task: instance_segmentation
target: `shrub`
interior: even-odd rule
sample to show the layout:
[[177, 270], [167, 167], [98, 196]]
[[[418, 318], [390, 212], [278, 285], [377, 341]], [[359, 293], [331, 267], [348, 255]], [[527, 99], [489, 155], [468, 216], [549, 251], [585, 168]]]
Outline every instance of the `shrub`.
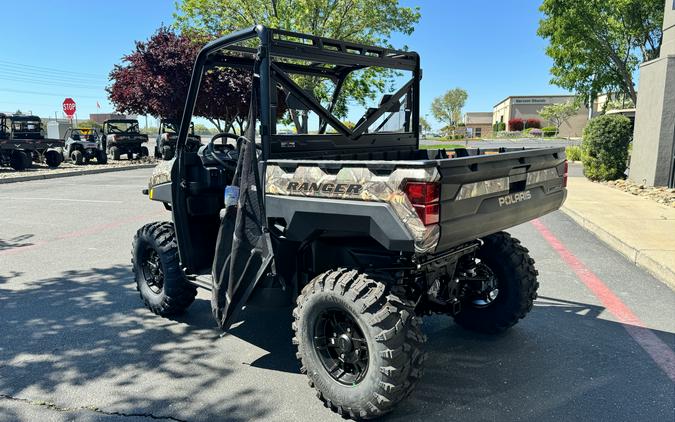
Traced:
[[557, 128], [553, 126], [546, 126], [548, 127], [544, 127], [542, 130], [544, 137], [552, 137], [557, 135]]
[[541, 129], [537, 128], [532, 128], [529, 133], [531, 136], [535, 136], [540, 137], [542, 136], [543, 132]]
[[525, 135], [530, 135], [530, 133], [532, 130], [532, 128], [527, 128], [523, 130], [522, 134]]
[[575, 145], [566, 147], [566, 158], [570, 161], [581, 161], [582, 155], [582, 151], [580, 146], [573, 146]]
[[521, 131], [524, 129], [524, 125], [525, 123], [523, 119], [519, 118], [513, 118], [508, 121], [509, 132], [510, 131]]
[[582, 145], [582, 160], [584, 168], [584, 175], [591, 180], [614, 180], [622, 178], [627, 167], [628, 151], [629, 145], [632, 140], [632, 133], [630, 120], [626, 116], [616, 115], [603, 115], [591, 120], [584, 130]]
[[541, 122], [539, 119], [533, 118], [528, 118], [525, 122], [525, 128], [541, 128]]
[[493, 132], [498, 132], [507, 130], [506, 129], [506, 124], [503, 122], [495, 122], [493, 125]]

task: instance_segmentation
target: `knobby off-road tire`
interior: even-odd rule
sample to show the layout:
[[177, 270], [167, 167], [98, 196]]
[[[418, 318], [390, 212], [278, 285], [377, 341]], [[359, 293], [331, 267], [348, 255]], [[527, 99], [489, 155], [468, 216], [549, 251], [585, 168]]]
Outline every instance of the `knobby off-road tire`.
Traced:
[[71, 154], [71, 159], [75, 165], [82, 165], [84, 160], [82, 152], [78, 150], [74, 150]]
[[97, 160], [97, 164], [107, 164], [108, 158], [106, 152], [103, 150], [98, 150], [96, 160]]
[[149, 151], [147, 147], [146, 146], [142, 146], [141, 148], [141, 152], [140, 153], [139, 158], [148, 157], [149, 155]]
[[538, 272], [535, 268], [534, 261], [529, 255], [527, 249], [521, 245], [519, 240], [515, 239], [505, 232], [499, 232], [483, 239], [485, 243], [478, 251], [476, 255], [494, 274], [497, 280], [498, 294], [494, 301], [484, 307], [476, 307], [469, 303], [463, 304], [461, 312], [454, 317], [456, 323], [467, 329], [484, 333], [493, 334], [504, 332], [526, 316], [533, 306], [533, 302], [537, 297], [537, 290], [539, 286], [537, 280]]
[[[413, 314], [414, 304], [395, 294], [396, 287], [378, 280], [372, 276], [355, 270], [339, 269], [325, 272], [314, 279], [302, 290], [293, 313], [294, 344], [298, 347], [297, 355], [301, 366], [301, 372], [309, 376], [309, 385], [317, 390], [317, 395], [328, 408], [346, 418], [367, 419], [378, 417], [392, 410], [395, 405], [410, 394], [422, 375], [422, 365], [426, 357], [422, 347], [427, 338], [420, 331], [421, 320]], [[353, 338], [362, 337], [359, 342], [353, 340], [353, 345], [367, 344], [367, 366], [360, 379], [347, 386], [328, 372], [322, 353], [327, 353], [328, 348], [319, 345], [331, 335], [321, 338], [323, 323], [329, 312], [342, 312], [355, 323], [358, 329], [352, 329]]]
[[30, 167], [32, 162], [31, 156], [27, 153], [23, 151], [15, 150], [12, 154], [10, 158], [10, 165], [13, 169], [17, 171], [21, 171], [26, 169]]
[[[179, 266], [178, 250], [174, 227], [171, 222], [156, 222], [145, 225], [138, 230], [132, 242], [132, 263], [137, 289], [146, 306], [154, 313], [161, 316], [169, 316], [179, 314], [185, 311], [195, 299], [196, 293], [196, 288], [187, 282]], [[154, 271], [157, 267], [158, 271]]]
[[118, 148], [116, 147], [111, 147], [109, 150], [109, 152], [113, 159], [117, 161], [120, 160], [121, 156], [121, 154]]
[[173, 153], [173, 148], [168, 146], [164, 146], [162, 149], [162, 155], [164, 160], [168, 160], [167, 161], [172, 159], [174, 154]]

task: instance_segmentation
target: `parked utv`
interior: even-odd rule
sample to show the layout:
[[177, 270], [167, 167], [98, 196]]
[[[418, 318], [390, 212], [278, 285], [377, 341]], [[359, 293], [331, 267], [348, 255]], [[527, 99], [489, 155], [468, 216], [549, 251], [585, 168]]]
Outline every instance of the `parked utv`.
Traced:
[[[170, 119], [161, 119], [160, 124], [159, 131], [156, 139], [154, 156], [159, 159], [170, 160], [174, 157], [175, 153], [176, 143], [178, 136], [179, 121]], [[190, 123], [190, 130], [188, 136], [188, 140], [187, 147], [196, 152], [201, 145], [201, 136], [195, 135], [194, 128], [194, 123]]]
[[128, 159], [133, 159], [135, 154], [136, 158], [145, 157], [149, 155], [147, 146], [142, 145], [148, 141], [148, 135], [140, 133], [138, 121], [134, 119], [113, 119], [111, 120], [106, 120], [103, 124], [101, 139], [103, 146], [109, 155], [115, 160], [120, 160], [121, 155], [126, 154]]
[[[136, 285], [146, 306], [157, 315], [170, 316], [184, 311], [194, 300], [198, 286], [212, 291], [212, 311], [220, 328], [228, 329], [249, 300], [288, 298], [294, 303], [292, 331], [301, 370], [326, 406], [345, 417], [367, 419], [387, 413], [414, 390], [422, 375], [425, 337], [420, 326], [421, 317], [432, 313], [449, 315], [462, 327], [484, 333], [503, 333], [531, 311], [539, 284], [533, 260], [519, 241], [502, 231], [560, 208], [565, 198], [567, 170], [563, 148], [420, 151], [419, 102], [421, 74], [419, 56], [413, 52], [364, 45], [256, 26], [228, 35], [206, 45], [197, 56], [178, 135], [176, 159], [158, 165], [146, 190], [151, 200], [162, 202], [172, 213], [172, 219], [142, 226], [133, 239], [132, 262]], [[196, 152], [186, 149], [190, 122], [204, 71], [233, 66], [250, 72], [252, 83], [247, 136], [223, 132]], [[354, 72], [370, 68], [389, 69], [400, 74], [398, 90], [384, 95], [352, 129], [331, 113], [338, 101], [343, 83]], [[276, 129], [283, 119], [283, 108], [315, 114], [319, 121], [315, 133], [278, 134]], [[296, 83], [297, 76], [316, 78], [335, 88], [330, 103], [322, 102]]]
[[0, 112], [0, 165], [9, 166], [18, 171], [31, 167], [33, 162], [44, 162], [50, 167], [58, 167], [63, 160], [61, 154], [61, 149], [64, 143], [59, 139], [45, 139], [41, 120], [38, 116], [26, 115], [7, 115]]
[[98, 164], [107, 164], [107, 155], [105, 150], [102, 146], [102, 140], [96, 128], [70, 128], [66, 130], [65, 139], [65, 146], [63, 150], [64, 159], [70, 159], [74, 164], [79, 165], [87, 163], [92, 159], [96, 159]]

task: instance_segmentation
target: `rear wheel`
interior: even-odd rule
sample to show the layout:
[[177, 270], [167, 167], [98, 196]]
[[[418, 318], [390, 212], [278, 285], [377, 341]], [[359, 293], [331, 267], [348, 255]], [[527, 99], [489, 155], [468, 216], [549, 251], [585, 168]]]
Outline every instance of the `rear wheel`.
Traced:
[[26, 169], [31, 166], [31, 158], [29, 154], [23, 151], [16, 150], [12, 154], [10, 160], [10, 165], [14, 170], [21, 171]]
[[104, 150], [98, 150], [97, 153], [97, 164], [107, 164], [107, 155]]
[[368, 419], [380, 416], [392, 410], [396, 404], [410, 394], [420, 377], [425, 356], [421, 348], [426, 339], [420, 330], [420, 319], [413, 314], [414, 304], [393, 293], [390, 285], [356, 270], [338, 269], [326, 272], [313, 279], [302, 291], [294, 311], [294, 342], [298, 348], [297, 356], [301, 364], [301, 371], [309, 377], [311, 386], [318, 390], [318, 396], [328, 408], [345, 417]]
[[62, 163], [64, 158], [62, 151], [54, 150], [47, 150], [44, 155], [45, 161], [49, 168], [53, 168], [58, 167]]
[[71, 160], [77, 165], [82, 165], [84, 160], [82, 152], [78, 150], [74, 150], [71, 154]]
[[149, 151], [147, 147], [146, 146], [142, 146], [141, 148], [140, 157], [148, 157], [149, 155]]
[[168, 146], [164, 146], [163, 148], [162, 146], [162, 155], [164, 158], [164, 160], [171, 160], [173, 157], [173, 148], [172, 148]]
[[484, 244], [478, 251], [476, 255], [480, 260], [476, 271], [486, 278], [487, 282], [492, 286], [486, 294], [472, 299], [469, 303], [463, 303], [461, 312], [454, 316], [455, 322], [465, 328], [475, 331], [492, 334], [503, 332], [514, 325], [532, 309], [539, 285], [537, 278], [538, 273], [534, 266], [534, 260], [529, 256], [528, 251], [517, 239], [513, 238], [507, 233], [500, 232], [484, 238]]
[[195, 299], [196, 293], [196, 288], [188, 283], [179, 265], [178, 250], [173, 223], [167, 222], [156, 222], [145, 225], [137, 231], [132, 244], [132, 263], [136, 284], [142, 299], [147, 307], [154, 313], [161, 316], [167, 316], [179, 314], [185, 311]]
[[112, 156], [113, 160], [120, 160], [121, 156], [120, 152], [118, 148], [113, 146], [109, 150], [110, 155]]

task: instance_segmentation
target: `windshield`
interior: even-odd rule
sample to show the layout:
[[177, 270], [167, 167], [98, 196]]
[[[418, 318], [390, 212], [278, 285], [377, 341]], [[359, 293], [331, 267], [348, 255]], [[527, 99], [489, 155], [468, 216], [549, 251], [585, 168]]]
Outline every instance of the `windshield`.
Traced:
[[75, 140], [87, 140], [92, 142], [96, 140], [97, 132], [95, 129], [73, 129], [70, 134], [69, 137]]
[[[160, 129], [160, 133], [178, 134], [179, 130], [179, 122], [173, 121], [162, 121], [161, 124]], [[190, 134], [194, 136], [194, 124], [192, 121], [190, 124]]]
[[21, 120], [19, 121], [12, 121], [12, 130], [16, 132], [41, 132], [41, 121], [37, 120]]
[[111, 122], [107, 124], [107, 133], [139, 133], [139, 125], [137, 121], [133, 121], [125, 122], [119, 121], [121, 122]]

